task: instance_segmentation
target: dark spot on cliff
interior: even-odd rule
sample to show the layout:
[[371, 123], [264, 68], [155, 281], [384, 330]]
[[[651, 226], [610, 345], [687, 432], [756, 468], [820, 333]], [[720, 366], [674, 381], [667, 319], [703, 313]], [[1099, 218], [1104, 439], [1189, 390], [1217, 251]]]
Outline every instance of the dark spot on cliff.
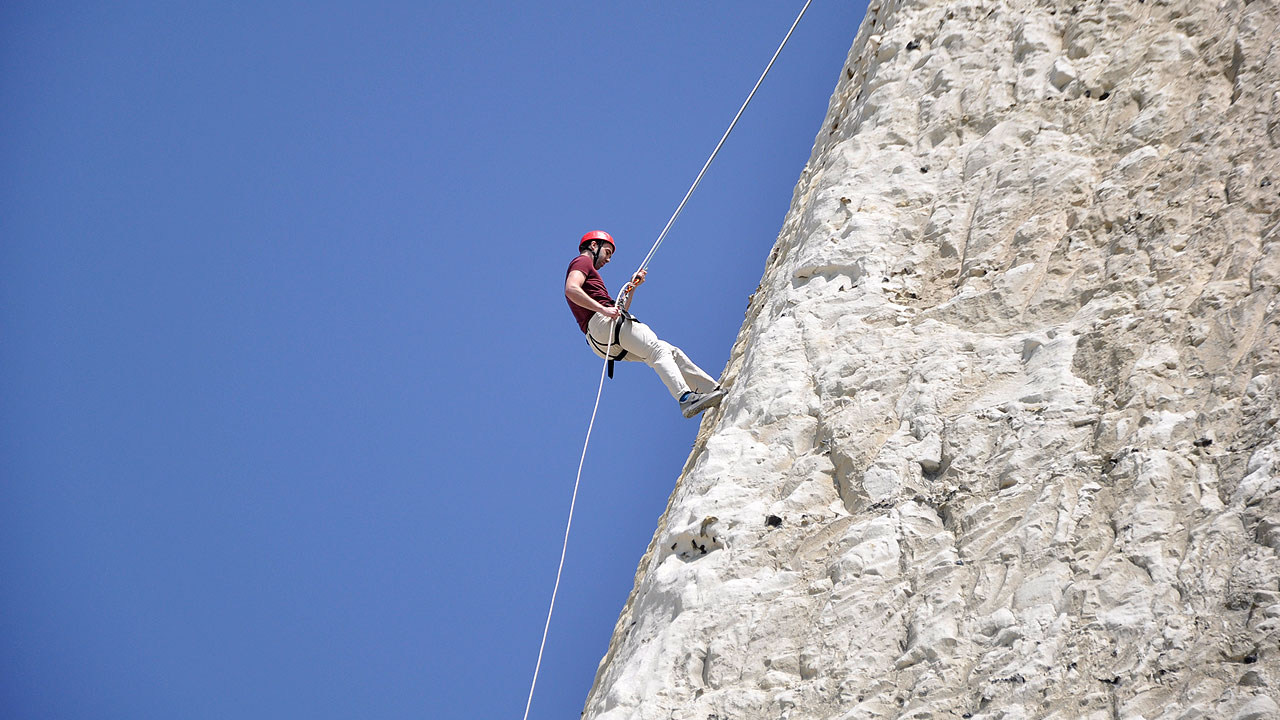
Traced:
[[1271, 186], [1272, 182], [1270, 178], [1265, 178], [1260, 182], [1260, 187], [1266, 187]]
[[920, 45], [919, 39], [918, 41], [913, 39], [906, 44], [906, 50], [910, 51], [919, 49]]
[[1258, 660], [1258, 656], [1250, 654], [1244, 657], [1242, 661], [1245, 664], [1255, 664]]
[[1098, 678], [1099, 681], [1108, 684], [1115, 686], [1119, 686], [1121, 682], [1121, 678], [1118, 676], [1110, 678]]
[[1091, 90], [1085, 90], [1084, 95], [1084, 97], [1088, 98], [1092, 98], [1092, 94]]
[[673, 543], [671, 547], [672, 550], [675, 550], [676, 546], [677, 548], [677, 543]]
[[928, 172], [928, 168], [926, 167], [921, 167], [920, 170], [921, 174], [926, 173]]
[[1211, 438], [1203, 437], [1194, 441], [1193, 444], [1196, 447], [1202, 448], [1212, 445], [1213, 441]]
[[1019, 674], [1015, 674], [1007, 677], [995, 678], [994, 677], [993, 682], [1002, 683], [1016, 683], [1018, 684], [1025, 683], [1025, 678]]
[[848, 79], [852, 79], [854, 77], [854, 73], [852, 69], [853, 68], [846, 68], [846, 76]]
[[1110, 97], [1110, 93], [1109, 91], [1105, 91], [1100, 94], [1098, 98], [1100, 101], [1108, 99]]
[[963, 560], [958, 559], [953, 562], [957, 566], [962, 566], [965, 564]]
[[776, 528], [782, 526], [782, 520], [779, 516], [773, 515], [768, 515], [765, 521], [765, 525], [770, 528]]

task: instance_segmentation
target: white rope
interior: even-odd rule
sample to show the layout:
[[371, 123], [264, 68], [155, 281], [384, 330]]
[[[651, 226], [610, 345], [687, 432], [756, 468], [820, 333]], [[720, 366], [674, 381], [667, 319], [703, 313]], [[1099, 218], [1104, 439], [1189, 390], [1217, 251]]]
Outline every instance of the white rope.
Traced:
[[600, 381], [575, 480], [558, 569], [534, 673], [524, 714], [524, 720], [527, 720], [539, 672], [563, 568], [566, 555], [575, 504], [585, 458], [602, 393], [605, 376], [614, 336], [613, 326], [618, 320], [614, 319], [610, 325], [609, 342], [605, 353], [606, 359], [602, 367]]
[[[790, 38], [812, 1], [806, 0], [805, 4], [754, 86], [669, 220], [637, 270], [632, 277], [645, 269], [711, 164]], [[539, 673], [565, 560], [575, 504], [586, 454], [602, 393], [608, 362], [607, 358], [601, 371], [600, 381], [574, 485], [557, 574], [524, 715], [524, 720], [527, 720]], [[610, 326], [610, 339], [605, 354], [606, 358], [610, 355], [613, 342], [613, 326], [618, 320], [614, 319]], [[621, 306], [628, 293], [625, 289], [614, 305]]]
[[740, 108], [682, 200], [633, 276], [646, 268], [649, 263], [692, 194], [701, 181], [707, 170], [765, 78], [788, 41], [812, 1], [806, 0], [805, 4], [797, 16], [753, 88]]

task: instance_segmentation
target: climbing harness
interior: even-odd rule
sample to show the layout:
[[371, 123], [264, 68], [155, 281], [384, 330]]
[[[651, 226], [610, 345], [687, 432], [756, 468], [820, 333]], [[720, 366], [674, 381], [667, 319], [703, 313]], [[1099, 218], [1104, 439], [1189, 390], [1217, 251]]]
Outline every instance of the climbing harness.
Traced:
[[[620, 346], [620, 334], [622, 326], [627, 322], [640, 322], [626, 310], [622, 310], [620, 317], [612, 322], [609, 344], [604, 346], [591, 335], [590, 330], [585, 334], [588, 344], [607, 361], [607, 376], [611, 379], [613, 378], [614, 362], [624, 360], [629, 353]], [[615, 345], [620, 348], [617, 355], [609, 355], [609, 348]]]
[[[605, 360], [574, 484], [558, 569], [523, 719], [527, 720], [535, 690], [565, 559], [575, 505], [586, 454], [597, 413], [607, 372], [611, 378], [613, 361], [622, 357], [610, 358], [610, 353], [617, 338], [619, 321], [615, 318], [611, 324], [610, 340], [605, 349]], [[807, 0], [759, 78], [676, 209], [637, 270], [631, 277], [634, 278], [644, 271], [711, 164], [790, 38], [812, 1]], [[615, 305], [621, 308], [636, 286], [634, 280], [625, 285]]]

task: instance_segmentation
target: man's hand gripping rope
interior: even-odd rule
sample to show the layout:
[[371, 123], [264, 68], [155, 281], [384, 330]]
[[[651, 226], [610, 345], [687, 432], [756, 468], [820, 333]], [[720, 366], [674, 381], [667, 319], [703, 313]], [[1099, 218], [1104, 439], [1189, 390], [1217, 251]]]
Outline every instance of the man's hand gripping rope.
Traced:
[[647, 269], [642, 268], [633, 275], [632, 280], [625, 284], [616, 303], [615, 309], [620, 311], [616, 314], [605, 314], [612, 319], [616, 319], [620, 316], [622, 311], [629, 310], [630, 305], [634, 291], [645, 282], [647, 275]]

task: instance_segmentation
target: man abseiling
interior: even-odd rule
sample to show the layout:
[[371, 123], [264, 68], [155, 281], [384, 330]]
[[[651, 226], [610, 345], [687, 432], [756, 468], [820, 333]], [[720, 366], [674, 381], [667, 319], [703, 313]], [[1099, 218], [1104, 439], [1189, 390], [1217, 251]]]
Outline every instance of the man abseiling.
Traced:
[[714, 379], [690, 360], [680, 349], [658, 338], [650, 328], [632, 317], [628, 312], [635, 288], [644, 283], [647, 271], [641, 270], [631, 281], [631, 293], [626, 293], [621, 308], [611, 298], [601, 277], [597, 271], [609, 263], [616, 248], [615, 240], [605, 231], [593, 231], [584, 235], [578, 245], [579, 255], [572, 260], [568, 268], [565, 284], [565, 297], [573, 314], [593, 351], [601, 358], [606, 358], [606, 350], [612, 346], [607, 359], [644, 362], [654, 370], [679, 404], [683, 415], [688, 418], [719, 404], [725, 394]]

